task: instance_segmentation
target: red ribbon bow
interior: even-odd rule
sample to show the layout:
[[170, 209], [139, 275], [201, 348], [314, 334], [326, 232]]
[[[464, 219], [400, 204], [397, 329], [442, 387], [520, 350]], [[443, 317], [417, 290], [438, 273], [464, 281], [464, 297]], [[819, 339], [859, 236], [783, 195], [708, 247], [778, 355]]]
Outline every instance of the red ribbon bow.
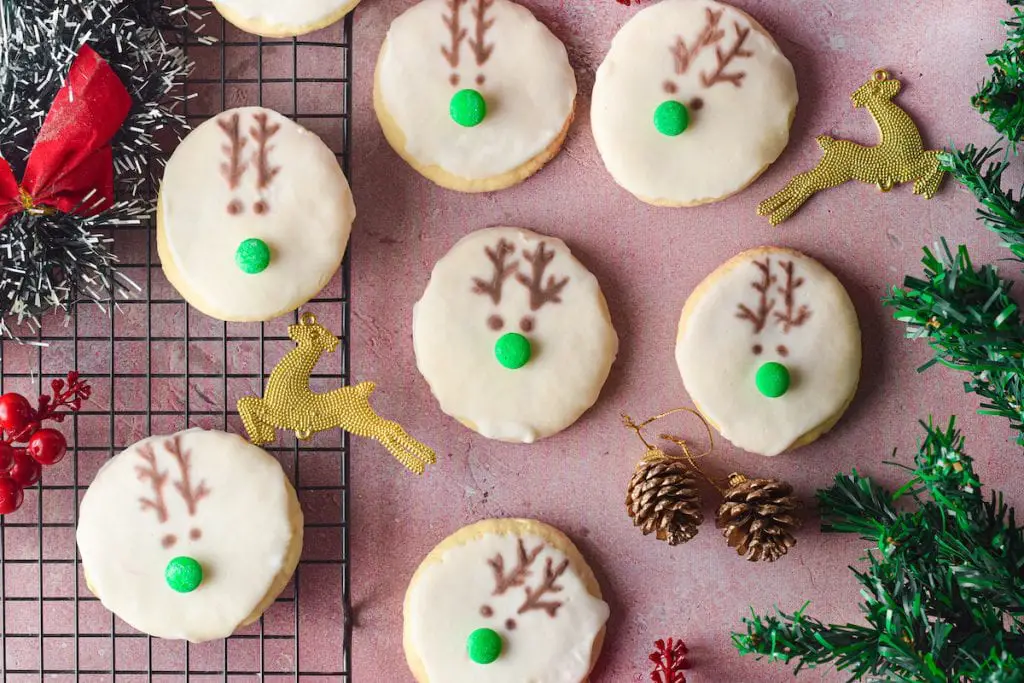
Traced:
[[17, 180], [8, 162], [0, 158], [0, 229], [13, 216], [21, 212], [42, 209], [93, 216], [111, 207], [114, 201], [114, 173], [111, 140], [122, 126], [132, 107], [131, 96], [111, 67], [89, 45], [83, 45], [71, 66], [65, 85], [60, 89], [39, 133], [28, 159], [21, 185]]

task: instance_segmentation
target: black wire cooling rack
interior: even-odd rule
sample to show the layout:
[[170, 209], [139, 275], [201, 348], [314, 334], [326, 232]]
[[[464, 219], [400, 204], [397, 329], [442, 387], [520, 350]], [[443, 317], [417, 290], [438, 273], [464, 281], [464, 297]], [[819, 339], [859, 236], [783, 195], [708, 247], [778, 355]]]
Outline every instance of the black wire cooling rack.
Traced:
[[[200, 645], [154, 639], [138, 633], [106, 611], [87, 590], [75, 545], [78, 501], [103, 462], [139, 438], [199, 426], [244, 433], [234, 409], [238, 397], [260, 393], [271, 368], [293, 346], [285, 330], [298, 316], [265, 324], [232, 324], [214, 321], [191, 309], [168, 284], [158, 264], [154, 229], [121, 229], [112, 231], [122, 268], [142, 289], [130, 297], [110, 292], [113, 313], [85, 303], [65, 315], [51, 315], [27, 337], [29, 345], [4, 340], [0, 362], [0, 389], [33, 397], [53, 379], [76, 367], [95, 391], [81, 412], [62, 426], [73, 449], [61, 464], [44, 470], [41, 487], [28, 490], [22, 509], [0, 520], [0, 678], [6, 683], [37, 681], [197, 681], [351, 681], [348, 515], [349, 442], [340, 429], [300, 444], [285, 436], [267, 450], [279, 458], [295, 484], [306, 516], [305, 551], [293, 583], [260, 621], [226, 640]], [[259, 39], [225, 25], [219, 16], [194, 1], [191, 32], [179, 38], [198, 67], [186, 86], [185, 116], [194, 125], [227, 108], [259, 104], [277, 109], [320, 135], [335, 151], [348, 174], [351, 89], [351, 18], [319, 33], [294, 40]], [[303, 311], [311, 311], [343, 340], [340, 351], [322, 361], [313, 378], [314, 389], [325, 390], [348, 382], [349, 264]]]

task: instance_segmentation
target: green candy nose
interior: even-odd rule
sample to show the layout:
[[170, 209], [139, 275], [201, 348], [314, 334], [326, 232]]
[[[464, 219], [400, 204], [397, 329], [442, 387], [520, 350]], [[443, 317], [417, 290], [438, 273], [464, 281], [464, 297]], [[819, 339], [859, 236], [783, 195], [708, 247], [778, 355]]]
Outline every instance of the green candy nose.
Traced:
[[168, 585], [171, 589], [179, 593], [190, 593], [197, 589], [203, 581], [203, 570], [199, 562], [190, 557], [183, 556], [172, 559], [168, 564], [165, 571], [165, 578]]
[[474, 127], [483, 122], [487, 114], [487, 105], [486, 101], [481, 93], [472, 89], [464, 89], [454, 94], [450, 102], [450, 116], [459, 125], [465, 127]]
[[243, 241], [236, 251], [235, 258], [236, 264], [241, 271], [250, 275], [262, 273], [271, 263], [271, 254], [270, 247], [262, 240], [253, 238]]
[[486, 665], [494, 662], [501, 656], [503, 645], [502, 637], [494, 630], [487, 628], [481, 628], [471, 633], [467, 640], [467, 651], [470, 658], [474, 663]]
[[520, 369], [528, 363], [531, 357], [532, 350], [530, 341], [523, 334], [513, 333], [507, 333], [499, 338], [495, 345], [495, 357], [503, 367], [513, 370]]
[[777, 398], [783, 396], [790, 389], [791, 377], [788, 368], [783, 364], [776, 362], [766, 362], [758, 369], [755, 379], [756, 387], [761, 394], [770, 398]]
[[667, 100], [659, 105], [655, 110], [653, 119], [655, 127], [662, 135], [673, 137], [682, 134], [688, 127], [690, 120], [690, 115], [688, 109], [683, 103], [673, 100]]

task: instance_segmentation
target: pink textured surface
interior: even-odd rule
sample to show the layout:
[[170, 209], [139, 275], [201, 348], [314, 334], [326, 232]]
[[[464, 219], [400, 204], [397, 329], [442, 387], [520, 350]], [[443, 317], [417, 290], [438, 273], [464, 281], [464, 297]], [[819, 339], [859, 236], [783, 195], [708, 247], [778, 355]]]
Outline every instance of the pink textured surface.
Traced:
[[[828, 620], [856, 620], [857, 586], [846, 565], [856, 563], [866, 545], [856, 539], [820, 535], [813, 512], [794, 552], [773, 566], [751, 565], [734, 556], [710, 523], [685, 547], [669, 548], [633, 530], [622, 505], [626, 483], [641, 452], [638, 442], [618, 424], [620, 410], [641, 418], [688, 402], [673, 357], [675, 327], [682, 304], [693, 287], [722, 261], [744, 249], [766, 243], [795, 247], [821, 260], [836, 272], [854, 298], [864, 333], [864, 377], [854, 405], [834, 432], [810, 447], [771, 460], [737, 451], [725, 443], [708, 466], [720, 476], [735, 469], [789, 479], [806, 501], [839, 470], [859, 469], [893, 483], [899, 474], [883, 463], [897, 446], [903, 459], [911, 457], [920, 418], [958, 414], [986, 482], [1004, 487], [1013, 501], [1024, 505], [1024, 487], [1016, 476], [1023, 464], [1005, 421], [974, 416], [977, 400], [961, 391], [962, 377], [938, 368], [920, 376], [914, 370], [928, 357], [924, 345], [901, 339], [901, 329], [878, 302], [888, 286], [919, 270], [920, 247], [945, 236], [953, 243], [967, 242], [979, 263], [1001, 256], [995, 238], [974, 223], [974, 201], [950, 182], [931, 203], [911, 195], [909, 186], [883, 196], [873, 187], [851, 184], [815, 198], [792, 220], [775, 231], [753, 213], [757, 203], [819, 158], [813, 136], [822, 133], [874, 143], [876, 129], [865, 111], [851, 109], [848, 97], [876, 67], [886, 67], [906, 85], [899, 101], [920, 123], [930, 145], [991, 140], [992, 133], [969, 107], [968, 98], [986, 71], [983, 54], [1002, 40], [997, 18], [1007, 14], [1004, 2], [855, 2], [736, 0], [771, 31], [796, 68], [802, 98], [787, 153], [749, 190], [723, 203], [692, 210], [649, 209], [615, 185], [600, 163], [589, 128], [589, 93], [597, 67], [617, 29], [635, 10], [607, 1], [524, 0], [567, 44], [582, 87], [577, 116], [564, 151], [549, 167], [520, 187], [493, 195], [465, 196], [436, 188], [410, 170], [386, 145], [371, 110], [373, 63], [390, 21], [410, 4], [407, 0], [367, 0], [356, 12], [353, 174], [360, 216], [354, 241], [353, 379], [374, 378], [381, 386], [375, 403], [382, 412], [401, 416], [408, 430], [439, 449], [440, 461], [422, 480], [406, 476], [376, 444], [355, 444], [352, 528], [353, 586], [357, 620], [354, 650], [356, 680], [409, 681], [401, 646], [401, 605], [406, 583], [420, 560], [440, 539], [466, 523], [492, 516], [528, 516], [557, 525], [574, 538], [597, 572], [613, 611], [606, 647], [592, 682], [618, 683], [647, 680], [647, 654], [656, 637], [682, 636], [693, 649], [693, 682], [744, 683], [789, 680], [789, 670], [737, 656], [728, 639], [749, 607], [796, 609], [807, 599], [815, 616]], [[527, 227], [562, 237], [602, 281], [623, 348], [598, 404], [568, 431], [533, 446], [508, 446], [480, 438], [441, 413], [413, 362], [410, 315], [434, 264], [463, 234], [498, 223]], [[680, 421], [666, 425], [698, 439], [700, 427]], [[808, 680], [843, 680], [810, 672]]]

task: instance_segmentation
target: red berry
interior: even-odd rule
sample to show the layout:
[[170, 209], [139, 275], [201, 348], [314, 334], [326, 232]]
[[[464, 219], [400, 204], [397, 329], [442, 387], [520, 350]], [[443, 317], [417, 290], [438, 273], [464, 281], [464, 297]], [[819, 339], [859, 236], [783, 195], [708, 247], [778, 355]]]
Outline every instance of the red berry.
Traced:
[[41, 465], [28, 455], [24, 449], [14, 449], [14, 463], [9, 473], [9, 477], [24, 488], [33, 486], [38, 483], [41, 477]]
[[13, 464], [14, 450], [10, 444], [0, 441], [0, 472], [7, 472]]
[[42, 465], [53, 465], [61, 461], [67, 452], [67, 443], [63, 434], [55, 429], [46, 428], [37, 430], [30, 438], [26, 449], [29, 455]]
[[0, 424], [10, 437], [14, 437], [25, 431], [32, 424], [34, 417], [34, 411], [29, 401], [19, 394], [13, 393], [8, 393], [0, 396]]
[[11, 513], [20, 508], [24, 500], [23, 487], [6, 474], [0, 477], [0, 514], [6, 514]]

